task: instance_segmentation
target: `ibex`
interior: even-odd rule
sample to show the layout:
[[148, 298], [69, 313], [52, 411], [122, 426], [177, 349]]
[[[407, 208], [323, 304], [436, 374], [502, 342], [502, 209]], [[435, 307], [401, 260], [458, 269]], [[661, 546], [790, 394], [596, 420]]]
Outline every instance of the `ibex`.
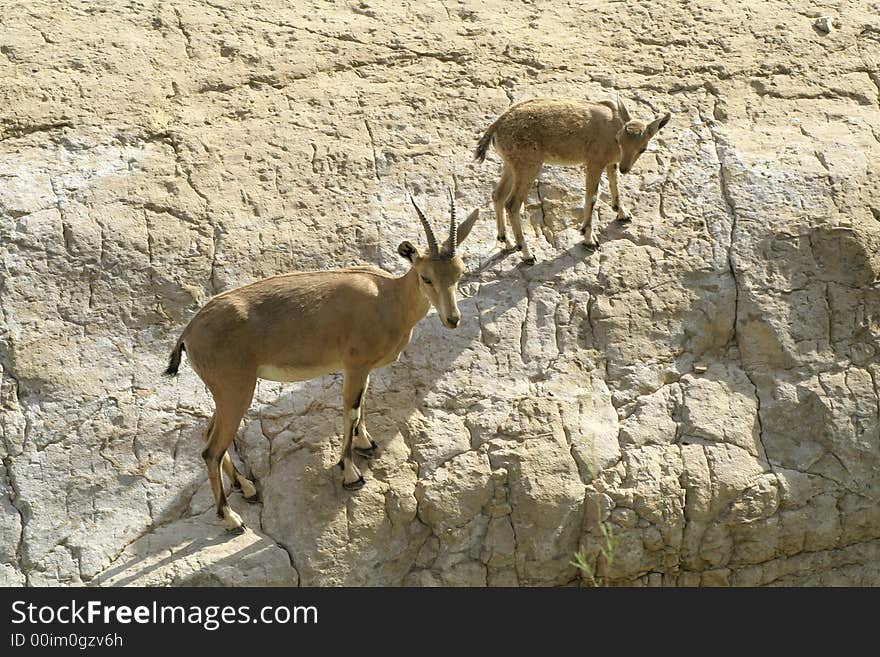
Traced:
[[252, 399], [257, 378], [286, 382], [306, 380], [339, 370], [344, 371], [343, 398], [344, 425], [341, 457], [342, 487], [354, 491], [366, 484], [353, 460], [354, 452], [369, 460], [378, 448], [365, 427], [364, 399], [371, 371], [395, 361], [411, 340], [412, 330], [433, 305], [445, 327], [455, 329], [461, 317], [456, 298], [456, 286], [465, 269], [457, 248], [470, 232], [479, 214], [477, 209], [458, 227], [452, 198], [449, 238], [440, 247], [427, 219], [410, 196], [426, 235], [428, 246], [427, 253], [405, 240], [398, 247], [398, 253], [412, 264], [407, 273], [397, 278], [376, 267], [362, 266], [327, 271], [290, 273], [275, 276], [216, 295], [193, 317], [174, 347], [165, 375], [177, 375], [184, 349], [191, 366], [209, 389], [216, 405], [204, 437], [208, 447], [202, 452], [219, 514], [229, 532], [244, 532], [242, 518], [228, 506], [220, 471], [221, 464], [228, 478], [250, 502], [259, 498], [255, 485], [234, 467], [227, 450]]
[[506, 208], [516, 241], [516, 249], [521, 250], [524, 263], [530, 264], [536, 262], [525, 241], [520, 216], [520, 209], [543, 163], [570, 165], [584, 164], [586, 171], [584, 219], [580, 229], [587, 246], [595, 248], [599, 245], [592, 226], [592, 217], [602, 172], [606, 171], [613, 206], [619, 221], [628, 221], [632, 219], [619, 201], [617, 171], [628, 173], [652, 138], [670, 119], [669, 112], [647, 123], [631, 118], [619, 96], [618, 102], [608, 101], [594, 102], [571, 98], [537, 98], [513, 105], [490, 126], [479, 140], [475, 153], [475, 160], [483, 162], [491, 143], [504, 161], [501, 177], [492, 194], [497, 224], [497, 238], [506, 250], [513, 248], [506, 235], [504, 213]]

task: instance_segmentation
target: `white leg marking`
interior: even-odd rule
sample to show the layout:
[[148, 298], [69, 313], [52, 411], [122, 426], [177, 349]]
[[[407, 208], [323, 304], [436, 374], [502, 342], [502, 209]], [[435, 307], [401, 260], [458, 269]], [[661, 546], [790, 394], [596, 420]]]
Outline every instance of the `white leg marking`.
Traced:
[[249, 480], [242, 476], [238, 476], [237, 480], [241, 488], [243, 496], [247, 498], [252, 498], [258, 493], [253, 483]]
[[350, 483], [356, 481], [361, 477], [361, 473], [351, 460], [345, 459], [343, 462], [343, 481], [346, 483]]
[[368, 449], [372, 446], [371, 436], [365, 427], [361, 427], [357, 434], [354, 437], [354, 445], [361, 448]]
[[228, 506], [223, 508], [224, 519], [224, 523], [227, 530], [235, 530], [243, 526], [243, 520], [239, 515]]

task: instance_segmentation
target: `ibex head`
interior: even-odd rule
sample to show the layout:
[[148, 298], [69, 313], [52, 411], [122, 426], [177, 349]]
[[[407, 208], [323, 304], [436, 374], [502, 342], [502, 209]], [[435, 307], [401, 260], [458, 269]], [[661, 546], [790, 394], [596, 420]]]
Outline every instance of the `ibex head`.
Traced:
[[428, 244], [428, 250], [421, 250], [408, 241], [402, 242], [398, 248], [398, 253], [410, 262], [418, 274], [420, 290], [430, 301], [437, 311], [442, 323], [448, 328], [453, 329], [457, 327], [461, 317], [457, 304], [456, 292], [457, 284], [465, 270], [464, 264], [457, 252], [457, 247], [466, 239], [479, 215], [479, 210], [474, 210], [460, 226], [456, 221], [454, 197], [450, 191], [451, 213], [448, 237], [443, 244], [439, 245], [429, 222], [412, 197], [410, 199], [423, 226]]
[[624, 125], [616, 135], [616, 139], [620, 150], [619, 169], [621, 173], [625, 174], [629, 172], [637, 160], [646, 149], [650, 140], [662, 128], [667, 124], [671, 116], [669, 112], [657, 117], [649, 123], [636, 119], [631, 118], [622, 100], [618, 94], [618, 113]]

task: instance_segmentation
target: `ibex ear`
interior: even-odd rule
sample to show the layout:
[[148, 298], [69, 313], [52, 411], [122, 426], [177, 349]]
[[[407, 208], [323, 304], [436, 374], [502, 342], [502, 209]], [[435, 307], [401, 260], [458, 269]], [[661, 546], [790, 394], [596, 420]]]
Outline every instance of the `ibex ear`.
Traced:
[[408, 261], [413, 262], [418, 255], [418, 251], [416, 247], [408, 241], [404, 241], [399, 244], [397, 251], [399, 255]]
[[479, 217], [479, 208], [477, 208], [468, 216], [466, 220], [459, 225], [457, 234], [459, 235], [457, 241], [459, 245], [466, 239]]
[[651, 137], [655, 134], [667, 124], [671, 118], [671, 114], [668, 112], [662, 116], [657, 118], [648, 125], [647, 130], [648, 135]]

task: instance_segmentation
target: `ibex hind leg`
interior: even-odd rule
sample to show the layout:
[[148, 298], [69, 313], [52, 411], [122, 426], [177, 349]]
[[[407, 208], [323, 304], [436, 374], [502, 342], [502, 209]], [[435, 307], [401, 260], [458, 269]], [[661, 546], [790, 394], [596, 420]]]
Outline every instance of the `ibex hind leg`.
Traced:
[[245, 500], [250, 503], [256, 503], [260, 501], [260, 495], [253, 481], [244, 476], [235, 466], [227, 450], [223, 457], [221, 465], [228, 479], [232, 482], [233, 488], [240, 489]]
[[[249, 502], [259, 502], [259, 496], [258, 492], [252, 481], [246, 478], [235, 466], [227, 450], [224, 454], [221, 463], [222, 469], [231, 483], [234, 489], [241, 489], [245, 500]], [[215, 422], [215, 418], [213, 415], [203, 436], [203, 441], [208, 444]]]
[[205, 461], [209, 479], [215, 499], [218, 516], [222, 518], [227, 531], [238, 534], [244, 532], [245, 526], [240, 516], [229, 506], [222, 483], [220, 466], [225, 458], [229, 458], [226, 452], [234, 437], [242, 418], [251, 402], [256, 381], [255, 377], [230, 389], [226, 387], [219, 389], [215, 386], [212, 390], [216, 407], [207, 446], [202, 455]]
[[503, 249], [507, 251], [513, 250], [514, 246], [507, 235], [505, 219], [505, 203], [510, 194], [512, 185], [512, 173], [510, 167], [505, 164], [502, 171], [501, 177], [493, 191], [492, 198], [496, 218], [497, 238]]
[[529, 265], [534, 264], [536, 260], [525, 241], [521, 217], [521, 210], [532, 184], [540, 171], [542, 162], [531, 162], [523, 165], [514, 171], [511, 193], [506, 203], [511, 225], [516, 239], [517, 249], [521, 251], [523, 264]]

